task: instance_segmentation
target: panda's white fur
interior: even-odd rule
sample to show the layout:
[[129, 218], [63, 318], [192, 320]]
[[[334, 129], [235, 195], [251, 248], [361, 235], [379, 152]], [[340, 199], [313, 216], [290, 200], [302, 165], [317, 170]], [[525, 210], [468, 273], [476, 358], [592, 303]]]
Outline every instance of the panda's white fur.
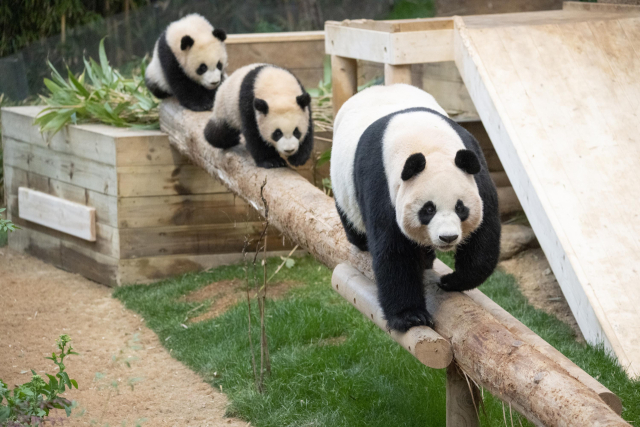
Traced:
[[[175, 95], [179, 98], [190, 98], [188, 93], [183, 97], [181, 93], [176, 93], [176, 88], [171, 86], [181, 84], [182, 77], [168, 66], [166, 61], [170, 61], [166, 54], [164, 59], [160, 47], [160, 43], [166, 43], [171, 54], [175, 59], [184, 74], [191, 80], [206, 89], [211, 91], [217, 88], [226, 76], [225, 71], [228, 65], [228, 58], [224, 42], [226, 35], [223, 30], [215, 30], [208, 20], [198, 14], [190, 14], [170, 24], [155, 45], [152, 59], [146, 70], [145, 77], [147, 84], [157, 96], [161, 97]], [[190, 38], [190, 44], [185, 45], [183, 41], [185, 37]], [[206, 71], [198, 73], [199, 69], [203, 70], [206, 66]]]
[[[240, 108], [240, 89], [243, 81], [248, 73], [258, 67], [264, 67], [257, 76], [253, 87], [255, 97], [266, 101], [268, 108], [268, 115], [256, 110], [256, 120], [260, 134], [265, 141], [274, 147], [282, 156], [287, 157], [296, 153], [301, 143], [307, 135], [309, 128], [309, 108], [302, 109], [296, 102], [296, 98], [304, 93], [297, 79], [289, 72], [283, 69], [265, 64], [250, 64], [237, 70], [221, 85], [216, 96], [213, 113], [213, 118], [225, 120], [236, 129], [241, 129], [242, 124]], [[276, 129], [280, 129], [284, 135], [275, 142], [272, 135]], [[294, 136], [294, 131], [297, 127], [300, 133], [299, 137]]]

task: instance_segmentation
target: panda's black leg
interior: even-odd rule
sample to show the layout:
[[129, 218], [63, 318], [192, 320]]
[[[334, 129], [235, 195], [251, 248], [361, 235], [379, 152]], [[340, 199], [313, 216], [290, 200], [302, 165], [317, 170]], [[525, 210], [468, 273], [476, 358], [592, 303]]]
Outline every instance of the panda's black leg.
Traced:
[[364, 251], [368, 251], [367, 239], [366, 235], [361, 233], [354, 228], [350, 223], [344, 213], [336, 203], [336, 207], [348, 240], [351, 243], [356, 246], [359, 250]]
[[231, 127], [226, 121], [214, 119], [211, 119], [207, 124], [204, 131], [205, 139], [214, 147], [224, 149], [230, 148], [239, 144], [240, 142], [240, 131]]
[[255, 136], [254, 132], [244, 132], [244, 137], [245, 135], [247, 149], [252, 156], [258, 167], [266, 168], [268, 169], [273, 168], [286, 167], [287, 165], [286, 161], [282, 159], [276, 149], [272, 146], [263, 141], [259, 134]]
[[404, 237], [395, 222], [386, 227], [381, 227], [371, 234], [367, 228], [369, 247], [373, 260], [373, 267], [378, 289], [378, 298], [390, 328], [404, 332], [414, 326], [422, 325], [433, 326], [433, 320], [427, 310], [422, 279], [424, 270], [421, 249]]
[[169, 93], [164, 90], [158, 85], [151, 80], [145, 78], [145, 83], [147, 87], [156, 98], [161, 99], [165, 99], [170, 97], [172, 93]]
[[476, 288], [484, 282], [493, 272], [499, 259], [500, 245], [500, 220], [497, 211], [497, 203], [495, 202], [496, 212], [484, 212], [482, 224], [470, 237], [467, 241], [456, 249], [455, 262], [455, 272], [442, 276], [439, 284], [440, 288], [446, 291], [464, 291]]

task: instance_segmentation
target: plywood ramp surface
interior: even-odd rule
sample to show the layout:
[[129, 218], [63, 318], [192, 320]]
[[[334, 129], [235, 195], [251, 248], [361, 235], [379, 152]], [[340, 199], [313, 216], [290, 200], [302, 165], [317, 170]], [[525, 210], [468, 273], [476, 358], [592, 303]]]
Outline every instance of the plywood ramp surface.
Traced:
[[632, 377], [640, 375], [640, 13], [604, 14], [581, 11], [553, 11], [549, 12], [455, 18], [454, 43], [456, 63], [515, 190], [528, 216], [584, 335], [591, 342], [604, 341]]

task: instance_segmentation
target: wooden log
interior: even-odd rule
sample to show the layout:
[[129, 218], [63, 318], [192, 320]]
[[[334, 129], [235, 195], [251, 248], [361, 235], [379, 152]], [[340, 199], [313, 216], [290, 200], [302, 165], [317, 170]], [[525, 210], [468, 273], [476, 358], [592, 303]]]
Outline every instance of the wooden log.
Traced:
[[[527, 418], [540, 425], [557, 425], [582, 427], [597, 422], [601, 425], [614, 426], [629, 426], [598, 395], [594, 390], [570, 375], [551, 358], [508, 329], [485, 309], [463, 293], [447, 293], [432, 285], [426, 285], [427, 307], [435, 318], [435, 331], [451, 341], [456, 362], [476, 383], [512, 406]], [[171, 143], [195, 164], [222, 180], [227, 187], [262, 213], [260, 188], [266, 177], [268, 182], [263, 194], [269, 206], [271, 223], [332, 269], [339, 263], [347, 262], [369, 278], [373, 278], [370, 255], [360, 251], [348, 243], [335, 208], [334, 201], [290, 169], [284, 168], [267, 170], [256, 167], [247, 152], [240, 147], [224, 151], [212, 148], [203, 138], [203, 130], [210, 115], [186, 111], [173, 101], [162, 103], [160, 111], [161, 128], [169, 134]], [[437, 260], [433, 267], [440, 275], [452, 271]]]
[[404, 333], [389, 329], [378, 301], [376, 285], [353, 267], [347, 264], [339, 264], [334, 270], [332, 278], [332, 287], [365, 316], [386, 332], [397, 342], [426, 366], [437, 369], [443, 369], [450, 365], [453, 358], [453, 354], [450, 343], [432, 329], [425, 326], [415, 327]]
[[332, 78], [332, 94], [333, 114], [335, 118], [339, 110], [344, 103], [357, 92], [357, 61], [354, 59], [333, 55], [331, 56]]
[[411, 71], [411, 65], [398, 65], [384, 64], [384, 73], [385, 85], [397, 84], [398, 83], [411, 84], [412, 80]]
[[94, 242], [96, 239], [96, 221], [95, 208], [76, 203], [44, 193], [20, 186], [18, 196], [19, 214], [21, 218], [88, 241]]
[[472, 381], [467, 379], [461, 369], [454, 363], [447, 367], [446, 394], [446, 427], [477, 427], [480, 425], [479, 420], [479, 412], [481, 397], [479, 390]]

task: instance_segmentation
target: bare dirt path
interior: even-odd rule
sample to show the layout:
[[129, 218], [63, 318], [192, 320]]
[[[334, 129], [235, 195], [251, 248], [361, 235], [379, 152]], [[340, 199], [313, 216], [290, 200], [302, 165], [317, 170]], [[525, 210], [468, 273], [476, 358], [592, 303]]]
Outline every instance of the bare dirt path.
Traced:
[[62, 334], [69, 334], [78, 356], [70, 356], [66, 364], [69, 375], [78, 381], [80, 388], [65, 396], [77, 401], [79, 406], [64, 425], [69, 426], [103, 425], [136, 426], [136, 420], [146, 419], [141, 426], [246, 426], [246, 422], [224, 417], [227, 401], [226, 396], [202, 381], [200, 377], [175, 360], [161, 346], [156, 335], [144, 325], [142, 319], [124, 308], [121, 303], [110, 296], [110, 289], [87, 280], [78, 275], [64, 272], [31, 257], [13, 252], [6, 248], [0, 248], [0, 377], [11, 387], [29, 380], [31, 367], [38, 372], [55, 373], [55, 364], [43, 358], [55, 350], [55, 339]]

